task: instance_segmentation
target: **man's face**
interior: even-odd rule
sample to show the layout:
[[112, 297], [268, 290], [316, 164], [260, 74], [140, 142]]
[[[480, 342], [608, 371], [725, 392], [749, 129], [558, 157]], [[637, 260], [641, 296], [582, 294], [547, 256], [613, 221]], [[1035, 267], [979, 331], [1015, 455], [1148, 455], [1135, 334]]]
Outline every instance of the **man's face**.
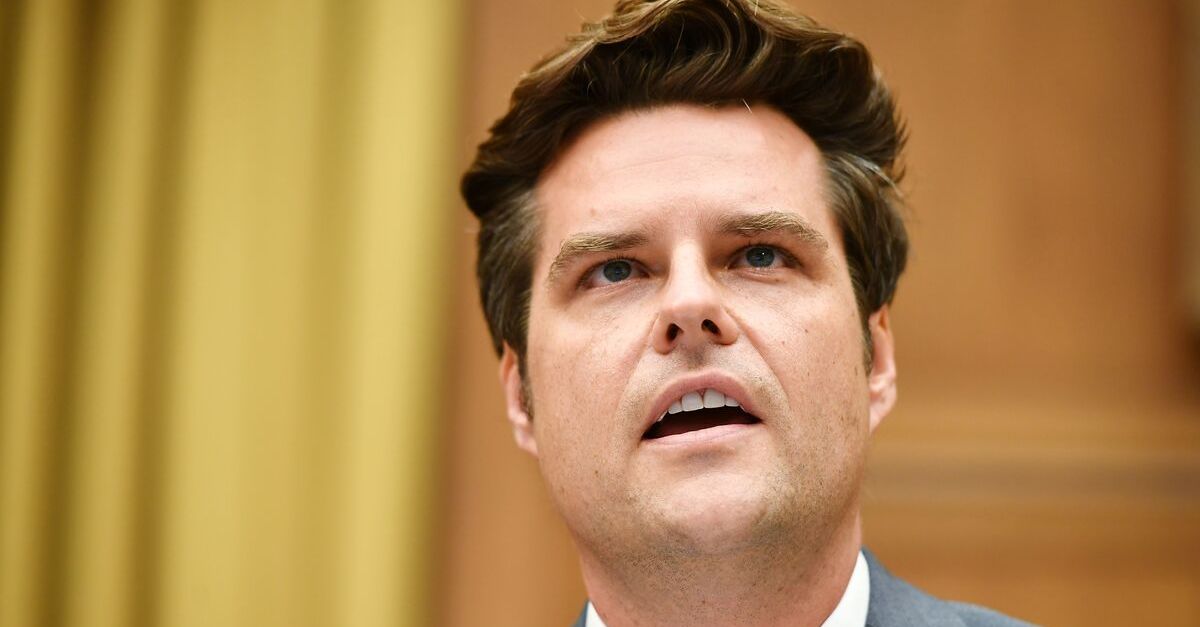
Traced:
[[[551, 494], [582, 550], [602, 554], [668, 551], [717, 554], [786, 533], [819, 539], [854, 517], [867, 438], [894, 400], [894, 372], [886, 309], [870, 317], [876, 352], [870, 373], [864, 363], [862, 329], [839, 232], [828, 202], [822, 155], [808, 136], [783, 115], [769, 107], [710, 109], [679, 105], [620, 115], [589, 127], [544, 174], [535, 190], [541, 240], [534, 265], [526, 364], [531, 415], [522, 409], [522, 385], [511, 349], [502, 358], [501, 373], [518, 444], [537, 456]], [[727, 407], [669, 413], [672, 407], [693, 410], [697, 402]]]

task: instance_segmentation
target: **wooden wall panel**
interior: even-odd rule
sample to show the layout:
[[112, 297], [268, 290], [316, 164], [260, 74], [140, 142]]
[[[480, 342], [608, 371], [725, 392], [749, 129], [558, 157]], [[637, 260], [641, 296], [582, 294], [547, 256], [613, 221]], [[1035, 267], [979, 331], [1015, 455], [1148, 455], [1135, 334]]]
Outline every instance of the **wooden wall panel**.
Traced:
[[[1180, 49], [1183, 59], [1182, 85], [1183, 95], [1180, 119], [1186, 148], [1183, 157], [1185, 172], [1200, 172], [1200, 0], [1179, 0], [1181, 6], [1183, 39]], [[1185, 239], [1188, 271], [1184, 280], [1189, 299], [1193, 329], [1200, 336], [1200, 176], [1187, 176], [1183, 182], [1184, 198], [1184, 209], [1188, 221]]]
[[[876, 437], [865, 496], [866, 540], [893, 570], [938, 594], [993, 605], [1028, 619], [1055, 625], [1200, 625], [1200, 365], [1183, 295], [1182, 190], [1194, 175], [1181, 165], [1180, 6], [1176, 1], [1005, 0], [995, 2], [812, 0], [801, 9], [868, 42], [882, 66], [910, 123], [907, 189], [912, 206], [913, 257], [894, 306], [902, 400]], [[517, 451], [508, 432], [468, 259], [463, 259], [449, 437], [441, 605], [444, 625], [566, 625], [584, 598], [570, 542], [545, 498], [535, 462]], [[462, 163], [505, 105], [516, 76], [584, 19], [605, 14], [608, 1], [476, 0], [472, 16]], [[470, 249], [473, 223], [463, 211], [463, 247]]]

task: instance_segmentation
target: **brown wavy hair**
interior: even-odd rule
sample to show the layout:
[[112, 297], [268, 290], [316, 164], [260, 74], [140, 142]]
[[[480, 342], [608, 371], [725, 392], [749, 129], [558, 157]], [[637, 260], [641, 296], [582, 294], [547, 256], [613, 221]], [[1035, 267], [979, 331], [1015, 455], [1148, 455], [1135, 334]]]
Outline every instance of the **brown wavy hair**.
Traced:
[[462, 197], [480, 221], [477, 269], [481, 301], [497, 354], [508, 342], [524, 365], [534, 257], [537, 251], [538, 225], [533, 193], [541, 174], [581, 130], [601, 119], [628, 111], [679, 103], [714, 107], [762, 103], [780, 110], [812, 138], [822, 153], [828, 177], [830, 201], [842, 234], [851, 279], [863, 325], [868, 365], [871, 347], [866, 317], [891, 301], [907, 258], [908, 242], [897, 185], [903, 173], [898, 161], [906, 137], [892, 98], [864, 45], [850, 36], [832, 31], [772, 0], [620, 0], [609, 18], [586, 24], [561, 49], [537, 63], [516, 85], [507, 113], [494, 124], [461, 182]]

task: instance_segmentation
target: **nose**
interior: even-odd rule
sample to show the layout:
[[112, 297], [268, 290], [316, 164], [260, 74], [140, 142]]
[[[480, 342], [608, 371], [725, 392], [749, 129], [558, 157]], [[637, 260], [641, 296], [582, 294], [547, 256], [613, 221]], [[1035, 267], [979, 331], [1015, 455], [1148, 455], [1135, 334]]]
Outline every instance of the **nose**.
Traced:
[[663, 355], [681, 347], [700, 348], [706, 344], [725, 345], [734, 343], [740, 334], [740, 329], [727, 310], [718, 285], [701, 255], [688, 253], [680, 255], [673, 261], [669, 278], [663, 289], [658, 315], [653, 326], [651, 341], [655, 350]]

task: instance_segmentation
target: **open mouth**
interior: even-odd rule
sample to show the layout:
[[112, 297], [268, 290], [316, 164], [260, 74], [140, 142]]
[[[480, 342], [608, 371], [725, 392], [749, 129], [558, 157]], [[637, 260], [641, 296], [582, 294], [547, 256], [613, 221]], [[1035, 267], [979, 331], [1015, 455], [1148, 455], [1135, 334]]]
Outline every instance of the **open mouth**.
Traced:
[[685, 395], [678, 401], [642, 435], [644, 440], [654, 439], [731, 424], [755, 424], [761, 422], [757, 417], [745, 411], [732, 399], [726, 399], [723, 394], [714, 390], [705, 390], [701, 392], [693, 392]]

